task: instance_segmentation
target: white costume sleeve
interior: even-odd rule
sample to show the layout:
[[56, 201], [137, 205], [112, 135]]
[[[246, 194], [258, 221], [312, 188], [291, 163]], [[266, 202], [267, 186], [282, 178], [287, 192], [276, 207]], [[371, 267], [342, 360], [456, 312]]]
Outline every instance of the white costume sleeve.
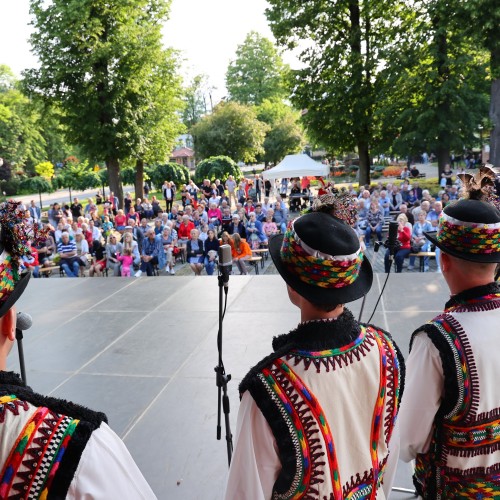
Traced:
[[236, 435], [236, 442], [229, 472], [225, 495], [225, 500], [270, 500], [273, 486], [281, 469], [281, 466], [274, 437], [267, 421], [247, 390], [244, 394], [239, 408]]
[[83, 452], [75, 475], [68, 491], [67, 498], [72, 500], [85, 499], [105, 500], [116, 499], [125, 500], [156, 499], [155, 495], [141, 473], [123, 442], [110, 428], [107, 424], [102, 423], [100, 427], [93, 433]]
[[428, 451], [432, 433], [434, 418], [440, 406], [444, 390], [444, 378], [442, 364], [439, 352], [426, 334], [422, 332], [415, 337], [411, 352], [406, 363], [406, 374], [405, 387], [400, 412], [398, 417], [400, 428], [400, 457], [403, 461], [408, 462], [415, 458], [417, 454]]

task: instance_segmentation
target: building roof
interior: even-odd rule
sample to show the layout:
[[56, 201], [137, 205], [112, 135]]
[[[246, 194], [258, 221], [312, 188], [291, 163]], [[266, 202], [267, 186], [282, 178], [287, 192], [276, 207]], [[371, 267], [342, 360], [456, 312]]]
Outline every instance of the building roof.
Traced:
[[194, 156], [194, 150], [190, 148], [186, 147], [182, 147], [173, 151], [171, 155], [171, 158], [175, 158], [192, 157]]

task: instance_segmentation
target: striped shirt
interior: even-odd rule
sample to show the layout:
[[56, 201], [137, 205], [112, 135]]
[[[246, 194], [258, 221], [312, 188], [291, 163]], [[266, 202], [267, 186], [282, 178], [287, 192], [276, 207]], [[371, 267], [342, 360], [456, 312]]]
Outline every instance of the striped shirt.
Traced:
[[62, 253], [67, 253], [76, 252], [76, 245], [74, 241], [70, 240], [69, 240], [67, 244], [64, 244], [61, 239], [57, 246], [57, 251], [60, 255]]

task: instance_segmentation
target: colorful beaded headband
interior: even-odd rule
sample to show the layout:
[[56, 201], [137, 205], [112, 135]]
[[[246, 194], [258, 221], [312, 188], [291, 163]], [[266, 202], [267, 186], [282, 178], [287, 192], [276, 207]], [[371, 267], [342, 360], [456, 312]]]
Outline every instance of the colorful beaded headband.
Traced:
[[11, 200], [0, 204], [0, 230], [1, 242], [4, 248], [3, 252], [0, 256], [0, 305], [5, 302], [14, 289], [17, 282], [20, 278], [19, 269], [22, 257], [31, 255], [31, 251], [28, 244], [31, 239], [35, 244], [46, 239], [48, 229], [40, 229], [38, 225], [29, 225], [25, 223], [24, 216], [25, 212], [21, 207], [21, 203]]
[[436, 238], [438, 242], [446, 246], [452, 247], [459, 252], [474, 254], [488, 254], [500, 252], [500, 223], [490, 224], [486, 224], [460, 221], [442, 212]]
[[342, 288], [351, 285], [357, 278], [359, 274], [363, 260], [363, 253], [360, 248], [355, 254], [340, 256], [333, 256], [325, 254], [310, 247], [303, 241], [300, 238], [295, 231], [293, 221], [291, 221], [285, 233], [280, 252], [281, 258], [291, 272], [306, 284], [326, 288]]

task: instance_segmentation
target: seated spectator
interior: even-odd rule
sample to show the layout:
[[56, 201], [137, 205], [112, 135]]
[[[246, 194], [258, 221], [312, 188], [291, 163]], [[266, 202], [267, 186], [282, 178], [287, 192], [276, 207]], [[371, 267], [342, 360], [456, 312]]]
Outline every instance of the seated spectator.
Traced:
[[103, 272], [106, 267], [105, 250], [100, 240], [94, 240], [92, 244], [91, 252], [92, 260], [89, 270], [89, 277], [99, 276], [98, 277], [103, 276]]
[[400, 206], [403, 202], [402, 196], [397, 186], [395, 184], [392, 188], [392, 191], [389, 197], [389, 207], [390, 211], [399, 211]]
[[175, 275], [175, 258], [177, 247], [177, 237], [176, 232], [172, 231], [171, 226], [165, 226], [160, 236], [158, 238], [162, 246], [164, 251], [160, 253], [159, 262], [159, 267], [161, 268], [165, 267], [165, 272], [168, 274]]
[[153, 217], [159, 217], [159, 216], [162, 211], [162, 207], [161, 209], [160, 203], [157, 199], [156, 196], [153, 195], [151, 199], [151, 203], [153, 212]]
[[218, 253], [220, 245], [218, 240], [216, 239], [216, 235], [214, 229], [208, 229], [208, 236], [204, 243], [204, 262], [207, 275], [213, 275], [215, 267], [217, 261]]
[[217, 229], [222, 223], [222, 215], [221, 211], [215, 203], [211, 202], [209, 206], [210, 207], [207, 213], [207, 215], [209, 223], [209, 228], [213, 229]]
[[191, 231], [195, 228], [194, 223], [189, 220], [189, 215], [183, 215], [181, 221], [182, 221], [177, 230], [178, 234], [179, 244], [184, 246], [190, 238]]
[[110, 219], [108, 215], [104, 216], [103, 223], [101, 227], [103, 234], [106, 239], [109, 235], [114, 226]]
[[163, 230], [162, 220], [158, 218], [156, 218], [154, 222], [154, 227], [155, 235], [160, 235]]
[[269, 238], [274, 235], [278, 234], [279, 231], [275, 222], [273, 222], [273, 217], [272, 213], [270, 213], [266, 216], [266, 220], [263, 224], [263, 231], [265, 235]]
[[85, 268], [89, 262], [87, 256], [89, 253], [89, 247], [87, 242], [84, 237], [82, 228], [78, 228], [75, 232], [75, 243], [80, 264], [81, 267]]
[[[141, 198], [137, 198], [134, 207], [133, 207], [136, 214], [138, 215], [139, 219], [141, 219], [145, 217], [144, 210], [142, 203], [142, 199]], [[136, 221], [139, 222], [139, 220]]]
[[144, 219], [141, 219], [140, 224], [138, 228], [142, 233], [143, 234], [143, 238], [146, 237], [146, 233], [147, 231], [150, 227], [146, 218], [142, 218]]
[[245, 262], [249, 258], [252, 256], [251, 248], [245, 240], [241, 238], [238, 233], [234, 233], [231, 237], [233, 241], [232, 252], [232, 256], [233, 262], [235, 262], [240, 272], [240, 275], [244, 275], [248, 274], [247, 268]]
[[413, 164], [410, 169], [410, 174], [411, 178], [418, 178], [420, 173], [415, 164]]
[[77, 278], [79, 275], [80, 264], [77, 255], [76, 245], [74, 241], [71, 241], [68, 232], [63, 232], [59, 243], [57, 246], [57, 251], [59, 255], [60, 259], [60, 266], [63, 270], [67, 277], [73, 278]]
[[225, 207], [222, 213], [221, 222], [221, 230], [227, 232], [232, 222], [232, 216], [229, 207]]
[[139, 247], [138, 243], [134, 239], [131, 231], [127, 230], [124, 234], [121, 241], [121, 246], [122, 248], [121, 253], [124, 254], [126, 249], [130, 249], [133, 260], [134, 265], [139, 266], [141, 261]]
[[266, 216], [265, 218], [265, 213], [262, 209], [262, 205], [261, 203], [257, 203], [255, 206], [255, 213], [257, 221], [261, 222], [261, 223], [265, 222]]
[[117, 231], [118, 231], [123, 234], [124, 229], [127, 224], [127, 218], [122, 209], [118, 209], [120, 210], [117, 210], [117, 215], [115, 216], [114, 223]]
[[[361, 230], [366, 230], [367, 223], [367, 219], [369, 207], [369, 200], [367, 204], [364, 198], [360, 198], [357, 205], [358, 209], [358, 220], [357, 227]], [[364, 231], [363, 234], [364, 236]]]
[[122, 251], [122, 247], [118, 240], [118, 233], [111, 233], [108, 237], [106, 247], [106, 267], [113, 272], [113, 276], [121, 276], [120, 267], [120, 263], [116, 255]]
[[154, 217], [154, 214], [152, 205], [149, 201], [147, 197], [145, 197], [142, 203], [142, 208], [144, 215], [147, 219], [150, 219]]
[[228, 229], [228, 233], [231, 235], [235, 234], [239, 234], [241, 238], [246, 238], [246, 232], [245, 227], [238, 214], [233, 214], [232, 218], [232, 222]]
[[[424, 232], [431, 232], [434, 230], [430, 222], [426, 219], [428, 214], [423, 210], [421, 210], [418, 215], [418, 219], [413, 227], [411, 243], [413, 249], [413, 253], [424, 252], [430, 251], [431, 246], [431, 242], [425, 237]], [[410, 256], [408, 270], [414, 270], [415, 256]], [[429, 257], [424, 257], [424, 272], [429, 271]]]
[[84, 210], [84, 214], [89, 218], [93, 218], [94, 215], [97, 215], [98, 211], [97, 205], [93, 202], [92, 198], [88, 198], [87, 202], [88, 201], [86, 206]]
[[197, 229], [192, 229], [190, 233], [190, 238], [187, 242], [186, 249], [187, 261], [195, 275], [197, 276], [201, 275], [201, 272], [203, 268], [204, 256], [204, 249], [203, 242], [199, 238], [199, 233]]
[[365, 243], [367, 248], [371, 247], [370, 246], [371, 235], [375, 233], [379, 242], [383, 241], [382, 240], [382, 230], [384, 219], [382, 211], [379, 202], [375, 200], [373, 200], [370, 205], [370, 209], [367, 216], [367, 224], [365, 234]]
[[286, 230], [288, 215], [287, 209], [281, 201], [277, 201], [274, 208], [273, 216], [276, 223], [281, 233], [284, 233]]
[[247, 241], [252, 249], [256, 249], [260, 247], [260, 243], [267, 243], [267, 238], [262, 229], [262, 225], [256, 218], [256, 214], [251, 211], [249, 219], [246, 225], [245, 230], [247, 238]]
[[248, 219], [249, 214], [255, 211], [255, 208], [253, 199], [249, 198], [248, 198], [243, 208]]
[[221, 235], [219, 242], [220, 245], [222, 245], [226, 244], [231, 246], [232, 248], [233, 244], [233, 241], [231, 237], [228, 232], [222, 232]]
[[208, 233], [209, 227], [207, 224], [203, 223], [199, 225], [201, 226], [197, 228], [199, 233], [198, 238], [204, 243], [205, 241], [208, 237]]
[[[394, 259], [396, 269], [396, 273], [401, 273], [402, 271], [404, 259], [411, 253], [411, 234], [410, 230], [406, 225], [408, 221], [404, 214], [400, 214], [397, 218], [398, 226], [398, 234], [397, 238], [400, 245], [398, 249], [395, 250]], [[386, 274], [390, 272], [392, 263], [390, 259], [390, 249], [387, 249], [385, 255], [384, 261]]]
[[149, 228], [146, 233], [146, 236], [143, 241], [141, 256], [141, 263], [140, 270], [134, 275], [139, 278], [145, 271], [148, 276], [153, 276], [155, 266], [159, 264], [160, 253], [163, 253], [163, 248], [160, 242], [156, 238], [155, 232], [153, 228]]
[[417, 200], [421, 201], [423, 196], [423, 191], [418, 182], [414, 182], [412, 187], [414, 194], [417, 199]]
[[140, 222], [140, 217], [133, 206], [131, 206], [129, 210], [127, 221], [127, 225], [128, 223], [130, 226], [130, 221], [133, 220], [137, 226]]
[[432, 210], [429, 211], [427, 215], [427, 219], [431, 224], [434, 229], [432, 230], [437, 230], [434, 228], [437, 228], [439, 221], [440, 216], [441, 218], [443, 206], [442, 202], [436, 201]]
[[390, 204], [389, 199], [387, 195], [387, 191], [386, 190], [382, 190], [379, 197], [378, 201], [384, 217], [385, 217], [389, 216], [390, 212]]
[[406, 216], [408, 220], [408, 224], [410, 224], [410, 230], [412, 230], [415, 218], [414, 220], [414, 218], [413, 213], [408, 210], [408, 206], [404, 203], [400, 205], [400, 213], [405, 215]]

